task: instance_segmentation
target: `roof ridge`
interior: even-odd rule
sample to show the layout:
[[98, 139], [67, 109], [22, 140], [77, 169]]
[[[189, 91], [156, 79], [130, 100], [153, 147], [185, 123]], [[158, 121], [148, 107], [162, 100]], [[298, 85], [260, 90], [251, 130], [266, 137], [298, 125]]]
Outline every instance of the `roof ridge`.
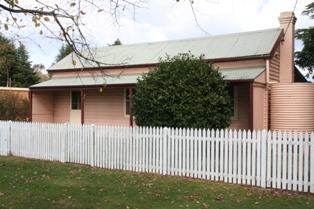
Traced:
[[243, 32], [239, 32], [226, 34], [222, 34], [210, 36], [195, 37], [189, 38], [174, 39], [158, 41], [146, 42], [138, 43], [134, 43], [122, 45], [110, 46], [105, 46], [97, 48], [93, 48], [99, 50], [104, 49], [102, 48], [108, 49], [108, 47], [132, 47], [136, 45], [152, 45], [164, 43], [171, 43], [187, 41], [191, 41], [207, 39], [216, 38], [220, 38], [234, 36], [250, 34], [254, 34], [258, 33], [265, 32], [280, 30], [279, 26], [275, 28], [273, 28], [257, 30]]

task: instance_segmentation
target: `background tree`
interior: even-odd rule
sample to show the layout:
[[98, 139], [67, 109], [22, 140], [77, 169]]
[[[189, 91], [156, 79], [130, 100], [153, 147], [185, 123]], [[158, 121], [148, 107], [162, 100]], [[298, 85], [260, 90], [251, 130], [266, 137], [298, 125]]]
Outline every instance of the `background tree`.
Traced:
[[20, 44], [16, 50], [17, 57], [16, 60], [15, 65], [12, 70], [10, 76], [12, 79], [12, 86], [17, 87], [28, 87], [39, 82], [40, 79], [33, 68], [32, 69], [31, 63], [29, 60], [29, 55], [25, 47], [26, 46], [21, 43]]
[[108, 46], [113, 46], [122, 45], [122, 43], [118, 37], [114, 42], [113, 44], [108, 44]]
[[14, 67], [16, 56], [17, 58], [15, 47], [12, 41], [3, 36], [0, 35], [0, 86], [9, 86], [10, 84], [10, 74]]
[[[314, 60], [314, 27], [308, 27], [310, 28], [305, 28], [296, 30], [296, 38], [302, 41], [303, 43], [303, 49], [300, 51], [296, 51], [295, 54], [295, 63], [299, 66], [303, 68], [308, 71], [307, 77], [309, 77], [311, 74], [313, 78]], [[310, 19], [314, 19], [314, 2], [310, 3], [312, 4], [307, 5], [305, 10], [302, 13], [302, 15], [308, 15]]]
[[24, 121], [27, 121], [29, 116], [29, 104], [28, 100], [17, 94], [15, 94], [11, 92], [0, 92], [0, 120]]
[[33, 64], [33, 69], [34, 69], [36, 73], [39, 78], [39, 82], [41, 82], [49, 80], [51, 78], [48, 75], [48, 74], [42, 72], [46, 69], [44, 65], [42, 64], [35, 64], [34, 66]]
[[73, 52], [73, 50], [70, 45], [66, 44], [63, 44], [59, 50], [59, 51], [56, 57], [55, 58], [55, 63], [59, 62], [61, 60], [68, 55]]
[[18, 48], [15, 47], [14, 43], [10, 40], [0, 35], [0, 45], [3, 50], [0, 50], [0, 86], [24, 87], [27, 87], [34, 84], [38, 83], [39, 79], [34, 70], [31, 66], [31, 62], [29, 60], [29, 56], [24, 45], [20, 43]]
[[160, 59], [158, 66], [140, 79], [138, 81], [136, 88], [136, 93], [133, 97], [133, 105], [136, 124], [140, 126], [182, 127], [195, 128], [225, 128], [229, 126], [231, 115], [231, 100], [227, 88], [228, 84], [224, 82], [220, 73], [204, 60], [204, 56], [196, 57], [190, 54], [180, 54], [171, 58], [168, 56], [165, 60]]

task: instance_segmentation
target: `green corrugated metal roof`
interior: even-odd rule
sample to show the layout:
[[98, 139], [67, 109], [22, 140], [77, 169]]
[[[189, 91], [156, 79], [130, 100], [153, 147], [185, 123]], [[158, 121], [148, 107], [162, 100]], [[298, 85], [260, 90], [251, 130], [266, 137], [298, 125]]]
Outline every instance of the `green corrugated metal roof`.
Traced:
[[123, 75], [119, 76], [93, 76], [87, 76], [65, 77], [59, 77], [31, 86], [31, 88], [50, 87], [67, 87], [71, 86], [75, 87], [82, 86], [104, 85], [114, 85], [129, 84], [133, 84], [137, 83], [137, 78], [141, 76], [139, 75]]
[[[122, 75], [120, 76], [114, 76], [108, 77], [110, 76], [94, 77], [90, 76], [72, 77], [66, 77], [54, 78], [50, 80], [31, 86], [31, 88], [38, 88], [59, 87], [68, 87], [72, 86], [73, 87], [86, 86], [101, 85], [105, 84], [109, 86], [111, 85], [132, 84], [137, 84], [137, 79], [141, 77], [141, 75]], [[263, 65], [259, 67], [233, 68], [231, 69], [218, 69], [224, 77], [224, 80], [253, 80], [263, 72], [265, 68]]]
[[260, 66], [256, 67], [251, 67], [239, 68], [221, 69], [219, 70], [224, 78], [224, 80], [229, 80], [227, 81], [236, 80], [252, 80], [259, 76], [265, 69], [265, 66]]
[[[135, 44], [116, 46], [108, 46], [92, 50], [93, 58], [102, 63], [108, 63], [99, 65], [102, 66], [116, 66], [154, 64], [158, 63], [159, 57], [163, 58], [167, 55], [174, 56], [180, 53], [187, 53], [190, 51], [193, 55], [197, 56], [204, 54], [206, 59], [216, 60], [217, 59], [246, 57], [259, 56], [266, 56], [270, 54], [281, 32], [280, 28], [271, 29], [224, 35], [180, 40], [165, 41], [161, 42]], [[74, 54], [71, 54], [51, 67], [50, 70], [72, 69], [86, 67], [96, 67], [96, 64], [88, 62], [84, 60], [79, 61]], [[72, 59], [76, 60], [76, 67], [72, 65]]]

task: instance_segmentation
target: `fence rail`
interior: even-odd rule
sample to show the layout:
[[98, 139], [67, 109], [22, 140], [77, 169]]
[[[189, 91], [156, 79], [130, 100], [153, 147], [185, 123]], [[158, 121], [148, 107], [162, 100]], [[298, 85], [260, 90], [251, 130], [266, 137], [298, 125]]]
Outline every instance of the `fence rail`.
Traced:
[[142, 172], [156, 173], [165, 175], [182, 176], [257, 186], [265, 188], [273, 188], [314, 193], [314, 134], [293, 132], [248, 131], [185, 129], [107, 126], [34, 123], [0, 121], [0, 155], [6, 156], [10, 155], [55, 161], [76, 163], [89, 165], [97, 167]]

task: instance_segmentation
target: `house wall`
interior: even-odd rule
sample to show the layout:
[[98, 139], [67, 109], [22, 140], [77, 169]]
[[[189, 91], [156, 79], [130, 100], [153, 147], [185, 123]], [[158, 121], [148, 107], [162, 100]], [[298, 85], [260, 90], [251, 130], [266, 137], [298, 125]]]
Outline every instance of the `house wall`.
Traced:
[[[85, 98], [84, 105], [85, 103], [84, 116], [84, 123], [95, 124], [118, 125], [130, 125], [129, 116], [125, 115], [124, 89], [105, 89], [102, 93], [97, 90], [85, 90]], [[250, 128], [249, 109], [250, 111], [249, 100], [250, 93], [248, 84], [238, 84], [238, 117], [231, 122], [230, 128], [235, 129], [243, 129], [247, 130]], [[54, 122], [63, 123], [70, 122], [70, 94], [68, 93], [55, 92], [54, 98], [55, 98]], [[257, 66], [266, 66], [266, 59], [256, 59], [254, 60], [220, 62], [214, 63], [214, 67], [225, 68], [233, 68]], [[149, 67], [142, 67], [138, 68], [114, 69], [105, 71], [106, 75], [120, 74], [141, 74], [149, 71]], [[89, 76], [92, 74], [87, 70], [79, 72], [57, 72], [53, 73], [53, 77], [82, 76]], [[264, 82], [266, 77], [264, 73], [258, 82]], [[100, 71], [94, 71], [98, 75], [102, 75]], [[275, 67], [273, 67], [274, 71], [276, 71]]]
[[245, 67], [262, 66], [266, 66], [266, 63], [264, 59], [256, 59], [256, 60], [238, 61], [222, 62], [218, 62], [214, 63], [214, 67], [225, 68], [234, 68]]
[[268, 90], [266, 82], [266, 71], [262, 72], [257, 78], [255, 78], [253, 85], [253, 129], [255, 130], [259, 130], [268, 129], [268, 118], [269, 114], [268, 110], [269, 100]]
[[[97, 90], [85, 90], [85, 99], [84, 103], [85, 105], [84, 114], [84, 123], [95, 124], [118, 125], [130, 125], [129, 116], [125, 115], [124, 89], [105, 89], [102, 93]], [[249, 124], [249, 84], [240, 84], [238, 88], [238, 117], [231, 122], [230, 128], [235, 129], [243, 129], [248, 130], [250, 125]], [[235, 68], [253, 66], [266, 66], [266, 61], [263, 59], [257, 59], [255, 60], [224, 62], [218, 62], [214, 64], [215, 67], [226, 68]], [[69, 122], [69, 110], [66, 108], [70, 107], [70, 98], [67, 98], [63, 93], [62, 101], [60, 97], [60, 106], [55, 111], [54, 122], [60, 122], [62, 123]], [[125, 69], [105, 70], [108, 75], [121, 73], [134, 74], [141, 74], [149, 71], [149, 68], [131, 68]], [[53, 77], [82, 76], [90, 76], [90, 71], [82, 71], [80, 72], [58, 72], [54, 73]], [[100, 75], [100, 71], [95, 72]]]
[[[266, 84], [266, 71], [264, 70], [261, 74], [254, 79], [254, 83], [265, 84]], [[265, 85], [264, 86], [265, 88]]]
[[253, 84], [253, 130], [260, 130], [267, 129], [268, 123], [267, 119], [268, 121], [267, 103], [265, 90], [265, 86], [261, 84]]
[[65, 91], [55, 91], [53, 94], [54, 99], [53, 102], [54, 109], [53, 110], [53, 122], [56, 123], [69, 123], [70, 121], [70, 91], [63, 90]]
[[53, 119], [53, 92], [33, 92], [32, 95], [32, 122], [54, 122]]
[[249, 89], [249, 85], [247, 84], [237, 85], [238, 89], [238, 118], [231, 121], [231, 125], [228, 127], [231, 129], [235, 129], [240, 130], [238, 129], [245, 130], [249, 130], [249, 111], [250, 107], [249, 102], [249, 96], [250, 94]]
[[269, 81], [272, 82], [279, 82], [280, 78], [280, 45], [279, 43], [275, 50], [274, 55], [270, 60], [269, 68]]
[[124, 89], [120, 88], [118, 89], [106, 89], [102, 92], [96, 91], [98, 90], [93, 90], [85, 91], [85, 110], [84, 119], [85, 123], [93, 124], [116, 125], [124, 125], [129, 126], [129, 116], [125, 115]]

